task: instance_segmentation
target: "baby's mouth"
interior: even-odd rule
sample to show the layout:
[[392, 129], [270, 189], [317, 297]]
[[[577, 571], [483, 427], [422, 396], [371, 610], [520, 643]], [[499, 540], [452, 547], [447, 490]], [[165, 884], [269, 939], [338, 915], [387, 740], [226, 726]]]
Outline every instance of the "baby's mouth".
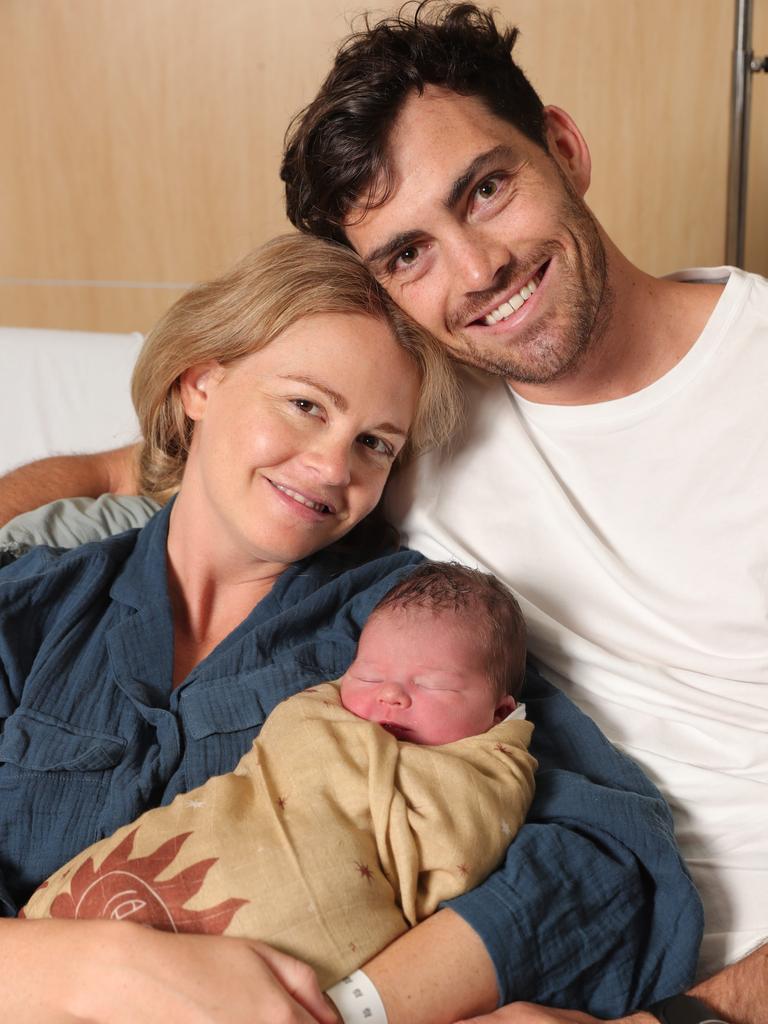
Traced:
[[407, 738], [407, 734], [411, 731], [407, 727], [388, 722], [379, 722], [380, 726], [397, 739], [402, 739]]

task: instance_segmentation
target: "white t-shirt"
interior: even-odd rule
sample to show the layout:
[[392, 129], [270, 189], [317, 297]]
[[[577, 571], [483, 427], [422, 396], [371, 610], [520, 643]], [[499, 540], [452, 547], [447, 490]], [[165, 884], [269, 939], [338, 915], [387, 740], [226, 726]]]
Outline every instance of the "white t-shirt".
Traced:
[[545, 672], [600, 724], [609, 737], [643, 766], [671, 804], [682, 849], [706, 905], [706, 933], [700, 964], [706, 974], [743, 955], [768, 936], [768, 281], [728, 267], [676, 275], [683, 280], [729, 280], [701, 337], [679, 364], [654, 384], [625, 398], [581, 407], [535, 404], [517, 397], [502, 381], [465, 371], [470, 401], [466, 429], [450, 450], [420, 458], [393, 491], [391, 515], [401, 524], [409, 544], [435, 559], [455, 559], [496, 572], [518, 595], [529, 626], [529, 645]]

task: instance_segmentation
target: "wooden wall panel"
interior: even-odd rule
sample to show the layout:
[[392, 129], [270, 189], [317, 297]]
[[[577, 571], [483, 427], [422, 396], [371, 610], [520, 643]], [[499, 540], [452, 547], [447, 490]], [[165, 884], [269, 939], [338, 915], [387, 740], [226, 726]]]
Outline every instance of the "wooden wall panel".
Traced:
[[148, 330], [183, 292], [184, 288], [107, 286], [44, 284], [27, 285], [23, 284], [3, 286], [0, 282], [0, 326], [80, 329], [106, 332]]
[[[7, 156], [0, 162], [0, 322], [89, 328], [146, 329], [171, 296], [166, 285], [206, 278], [223, 269], [254, 244], [285, 228], [278, 170], [284, 130], [292, 114], [311, 98], [348, 23], [348, 0], [5, 0], [0, 5], [0, 147]], [[729, 79], [734, 0], [496, 0], [502, 16], [521, 25], [519, 57], [546, 101], [568, 108], [583, 129], [593, 152], [594, 174], [589, 202], [611, 235], [642, 267], [661, 274], [682, 265], [723, 261]], [[109, 288], [18, 285], [17, 281], [126, 282]], [[756, 237], [768, 235], [768, 211], [758, 204], [753, 219]], [[765, 130], [753, 146], [754, 159], [767, 142]]]
[[650, 272], [662, 274], [681, 267], [722, 263], [724, 254], [730, 63], [733, 28], [732, 0], [639, 0], [545, 0], [505, 0], [500, 9], [513, 12], [522, 32], [519, 47], [520, 60], [546, 101], [566, 108], [575, 118], [590, 145], [593, 161], [593, 182], [587, 199], [607, 231], [631, 259]]

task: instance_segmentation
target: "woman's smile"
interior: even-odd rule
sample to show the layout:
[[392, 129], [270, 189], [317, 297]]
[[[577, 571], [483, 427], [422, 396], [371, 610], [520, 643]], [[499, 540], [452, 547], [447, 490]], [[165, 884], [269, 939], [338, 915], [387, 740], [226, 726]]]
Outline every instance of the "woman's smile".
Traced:
[[315, 518], [320, 520], [327, 516], [336, 514], [336, 507], [330, 500], [326, 501], [316, 497], [311, 497], [294, 488], [285, 485], [265, 477], [268, 483], [282, 496], [288, 500], [289, 506], [298, 505], [300, 509], [305, 509], [309, 512], [315, 514]]

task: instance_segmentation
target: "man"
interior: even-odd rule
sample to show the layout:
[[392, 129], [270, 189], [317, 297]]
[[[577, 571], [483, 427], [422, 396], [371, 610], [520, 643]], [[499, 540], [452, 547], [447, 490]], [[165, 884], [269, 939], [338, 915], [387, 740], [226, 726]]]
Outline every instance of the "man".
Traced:
[[[768, 337], [768, 282], [725, 271], [701, 275], [706, 283], [653, 279], [626, 261], [582, 201], [591, 177], [588, 148], [569, 115], [555, 107], [545, 108], [508, 56], [516, 33], [498, 34], [489, 16], [464, 6], [424, 15], [419, 27], [384, 23], [347, 44], [316, 99], [294, 123], [283, 167], [290, 217], [298, 227], [351, 243], [398, 303], [441, 338], [458, 360], [494, 376], [467, 375], [470, 416], [460, 444], [419, 464], [393, 504], [410, 543], [436, 558], [453, 557], [485, 566], [503, 578], [523, 600], [533, 651], [546, 671], [658, 780], [677, 812], [678, 835], [705, 900], [707, 927], [701, 962], [709, 972], [747, 953], [768, 936], [765, 733], [768, 729], [768, 664], [766, 660], [766, 537], [768, 445], [759, 417]], [[720, 1012], [743, 1021], [768, 1020], [768, 946], [696, 989]]]
[[[757, 748], [767, 726], [765, 637], [764, 477], [767, 445], [749, 441], [761, 374], [756, 336], [766, 337], [766, 285], [744, 276], [697, 285], [652, 279], [629, 264], [605, 235], [583, 202], [590, 170], [587, 146], [567, 113], [542, 104], [508, 54], [516, 33], [498, 33], [490, 16], [464, 5], [376, 25], [344, 47], [318, 97], [294, 124], [283, 169], [290, 215], [296, 226], [352, 244], [399, 303], [438, 335], [460, 360], [492, 376], [468, 373], [469, 420], [459, 445], [419, 465], [394, 500], [413, 545], [436, 557], [453, 557], [488, 566], [520, 595], [530, 625], [532, 650], [550, 674], [652, 773], [674, 803], [680, 837], [707, 895], [708, 939], [704, 954], [710, 969], [744, 957], [693, 990], [713, 1014], [690, 1002], [666, 1007], [671, 1023], [707, 1020], [718, 1013], [739, 1024], [768, 1021], [768, 949], [744, 956], [768, 931], [761, 867], [765, 857], [764, 771]], [[594, 1020], [579, 1012], [538, 1010], [518, 1002], [482, 1019], [489, 1024]], [[477, 989], [477, 1007], [489, 1006], [487, 953], [461, 940], [455, 961]], [[378, 985], [405, 1008], [420, 995], [399, 983], [408, 966], [404, 957], [371, 972]], [[486, 942], [491, 925], [473, 918], [471, 906], [464, 916]], [[444, 967], [426, 985], [451, 987], [452, 971]], [[456, 923], [437, 916], [433, 925], [438, 942]], [[724, 349], [723, 334], [737, 318], [740, 329]], [[502, 995], [514, 998], [514, 987], [496, 975]], [[410, 960], [424, 954], [416, 929]], [[77, 487], [70, 468], [61, 492]], [[638, 1012], [636, 1024], [656, 1019]]]

